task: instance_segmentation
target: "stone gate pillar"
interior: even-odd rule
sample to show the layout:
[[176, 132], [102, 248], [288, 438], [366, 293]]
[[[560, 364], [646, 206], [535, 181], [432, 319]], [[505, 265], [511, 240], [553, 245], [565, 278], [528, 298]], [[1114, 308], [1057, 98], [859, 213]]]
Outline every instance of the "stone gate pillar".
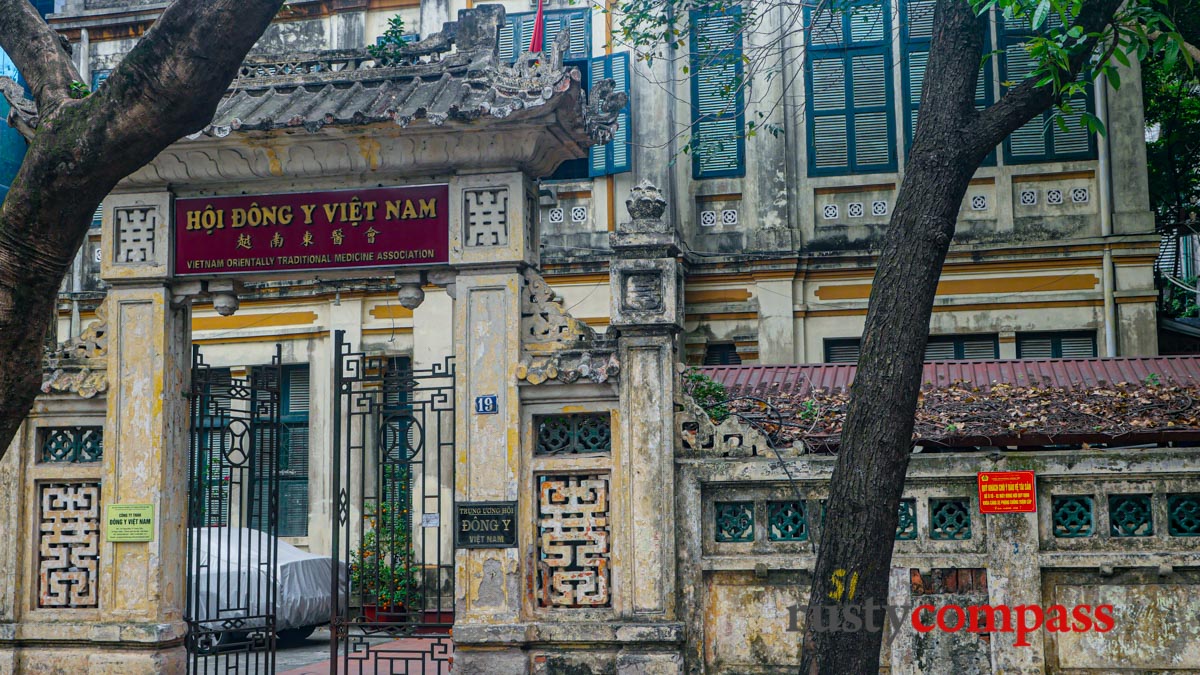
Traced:
[[[519, 437], [520, 403], [515, 373], [520, 355], [522, 269], [537, 264], [535, 188], [524, 173], [511, 173], [456, 176], [451, 182], [451, 262], [457, 269], [454, 296], [454, 323], [456, 375], [456, 431], [455, 502], [517, 502], [521, 462]], [[455, 642], [462, 633], [486, 634], [486, 638], [456, 645], [455, 672], [482, 673], [522, 672], [520, 652], [507, 649], [511, 642], [506, 635], [493, 635], [500, 626], [511, 626], [520, 622], [521, 593], [518, 549], [497, 547], [456, 550]], [[489, 401], [486, 413], [476, 414], [476, 401]]]
[[664, 217], [666, 202], [657, 188], [646, 180], [635, 186], [627, 203], [631, 221], [620, 224], [610, 236], [613, 257], [610, 267], [610, 312], [612, 329], [619, 333], [618, 350], [622, 373], [620, 387], [621, 446], [626, 449], [624, 473], [628, 516], [623, 524], [628, 528], [627, 550], [619, 559], [629, 572], [620, 576], [628, 581], [631, 620], [658, 624], [662, 643], [623, 650], [618, 661], [618, 673], [657, 674], [682, 673], [683, 663], [679, 645], [670, 644], [683, 637], [676, 610], [676, 559], [674, 501], [674, 402], [679, 381], [676, 365], [681, 360], [679, 337], [684, 319], [684, 273], [676, 230]]
[[[184, 623], [187, 491], [188, 415], [187, 387], [190, 369], [190, 313], [186, 303], [179, 303], [170, 285], [170, 195], [166, 193], [116, 195], [105, 202], [101, 274], [111, 286], [107, 299], [109, 335], [107, 411], [101, 494], [101, 508], [143, 503], [152, 506], [151, 540], [112, 544], [102, 520], [100, 551], [99, 600], [102, 612], [93, 630], [97, 647], [86, 672], [132, 675], [185, 672]], [[105, 646], [120, 648], [109, 652]]]
[[[518, 273], [519, 265], [535, 261], [529, 252], [522, 258], [490, 229], [479, 229], [491, 249], [480, 249], [473, 236], [463, 238], [455, 298], [460, 397], [456, 502], [474, 510], [499, 501], [516, 514], [512, 546], [458, 550], [454, 672], [463, 675], [601, 675], [677, 675], [682, 672], [683, 623], [677, 620], [674, 540], [673, 429], [678, 339], [682, 321], [682, 276], [674, 230], [662, 220], [665, 203], [652, 185], [637, 187], [629, 203], [631, 218], [612, 237], [612, 332], [602, 337], [573, 317], [532, 265]], [[462, 196], [462, 232], [472, 232], [473, 223], [497, 222], [493, 205], [498, 177], [463, 178], [451, 191]], [[505, 223], [524, 216], [526, 233], [533, 233], [533, 201], [517, 208], [510, 199]], [[494, 410], [477, 401], [495, 394]], [[515, 178], [505, 194], [516, 193]]]

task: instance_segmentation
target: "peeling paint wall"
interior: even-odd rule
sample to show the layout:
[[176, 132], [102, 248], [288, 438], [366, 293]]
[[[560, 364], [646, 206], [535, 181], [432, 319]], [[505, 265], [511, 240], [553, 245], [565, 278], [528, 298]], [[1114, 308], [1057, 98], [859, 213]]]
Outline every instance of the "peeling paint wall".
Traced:
[[[1194, 621], [1200, 589], [1200, 551], [1181, 516], [1179, 499], [1200, 497], [1200, 448], [1008, 452], [1001, 458], [972, 454], [915, 455], [903, 497], [913, 506], [913, 529], [895, 543], [888, 604], [910, 610], [928, 603], [935, 610], [951, 605], [1066, 606], [1112, 604], [1115, 627], [1110, 633], [1036, 630], [1025, 635], [1029, 646], [1016, 646], [1016, 633], [917, 632], [906, 614], [894, 639], [882, 650], [881, 671], [901, 675], [960, 673], [1085, 673], [1100, 675], [1129, 667], [1141, 672], [1200, 670], [1200, 630]], [[788, 609], [805, 605], [821, 527], [821, 509], [835, 458], [785, 451], [783, 460], [795, 483], [790, 482], [780, 461], [763, 452], [762, 440], [748, 429], [735, 441], [738, 424], [725, 423], [708, 448], [697, 435], [682, 450], [676, 518], [681, 550], [683, 602], [697, 605], [687, 616], [689, 631], [701, 644], [689, 647], [688, 673], [757, 674], [795, 672], [805, 615], [791, 616]], [[1034, 470], [1037, 476], [1037, 514], [982, 515], [977, 509], [977, 471]], [[1128, 495], [1143, 496], [1152, 532], [1120, 537], [1115, 529], [1119, 500]], [[948, 537], [937, 516], [939, 500], [961, 500], [969, 514], [969, 535]], [[1087, 527], [1071, 520], [1086, 536], [1066, 537], [1063, 496], [1089, 505]], [[802, 528], [777, 516], [777, 505], [801, 502], [806, 513]], [[722, 520], [722, 513], [745, 513], [745, 520]], [[933, 625], [938, 614], [924, 611], [921, 622]], [[945, 622], [955, 628], [958, 618], [950, 611]]]

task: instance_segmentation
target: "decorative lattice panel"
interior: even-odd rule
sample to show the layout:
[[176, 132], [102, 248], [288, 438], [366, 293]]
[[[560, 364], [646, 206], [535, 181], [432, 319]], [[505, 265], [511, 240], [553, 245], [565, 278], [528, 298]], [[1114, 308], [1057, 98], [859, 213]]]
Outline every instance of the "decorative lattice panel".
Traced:
[[930, 499], [930, 538], [936, 540], [965, 540], [971, 538], [971, 513], [969, 507], [969, 501], [964, 499]]
[[52, 427], [44, 429], [41, 446], [41, 462], [91, 463], [101, 461], [103, 453], [103, 426], [76, 427]]
[[1055, 537], [1064, 538], [1078, 538], [1091, 536], [1094, 532], [1093, 497], [1085, 495], [1054, 495], [1052, 499], [1053, 532]]
[[131, 263], [152, 262], [155, 258], [155, 230], [157, 226], [158, 210], [153, 207], [116, 208], [114, 212], [117, 238], [117, 263]]
[[1142, 494], [1140, 495], [1109, 495], [1109, 504], [1110, 532], [1113, 537], [1143, 537], [1152, 536], [1154, 532], [1150, 495]]
[[471, 247], [498, 246], [507, 245], [509, 240], [508, 219], [508, 190], [504, 188], [493, 188], [489, 189], [467, 190], [463, 192], [464, 206], [464, 221], [466, 225], [466, 245]]
[[607, 413], [536, 416], [534, 421], [537, 440], [534, 454], [540, 455], [556, 455], [602, 453], [611, 451], [611, 416]]
[[753, 502], [716, 502], [714, 506], [715, 524], [715, 539], [719, 542], [753, 542], [755, 537], [754, 528], [754, 507]]
[[916, 540], [918, 532], [916, 512], [914, 499], [902, 499], [899, 504], [898, 511], [898, 522], [895, 535], [895, 540]]
[[804, 502], [796, 501], [768, 502], [769, 530], [768, 534], [771, 541], [808, 541], [809, 535], [805, 506]]
[[54, 483], [41, 485], [39, 494], [40, 502], [38, 534], [38, 608], [93, 608], [98, 606], [97, 589], [98, 564], [100, 537], [100, 483]]
[[1174, 494], [1168, 496], [1167, 502], [1169, 522], [1168, 532], [1172, 536], [1200, 536], [1200, 494]]
[[610, 556], [609, 502], [608, 493], [609, 479], [607, 475], [587, 475], [583, 476], [540, 476], [538, 480], [538, 546], [539, 568], [537, 595], [539, 606], [565, 608], [609, 607], [611, 603], [609, 590]]

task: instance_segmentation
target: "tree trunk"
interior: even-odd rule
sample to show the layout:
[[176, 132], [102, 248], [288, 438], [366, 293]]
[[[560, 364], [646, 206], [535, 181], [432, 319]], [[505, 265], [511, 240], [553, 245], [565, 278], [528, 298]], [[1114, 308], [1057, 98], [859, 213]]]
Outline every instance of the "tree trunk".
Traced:
[[935, 12], [935, 32], [924, 87], [918, 127], [873, 283], [857, 371], [832, 482], [809, 602], [801, 673], [836, 675], [876, 673], [883, 631], [838, 631], [840, 611], [820, 607], [879, 607], [870, 623], [882, 627], [887, 602], [890, 561], [909, 457], [930, 316], [942, 265], [954, 234], [958, 212], [970, 181], [991, 147], [970, 136], [984, 25], [963, 0], [939, 0]]
[[[899, 506], [905, 483], [931, 313], [942, 266], [954, 233], [959, 209], [973, 175], [989, 152], [1011, 133], [1054, 104], [1054, 91], [1031, 78], [1009, 90], [1002, 100], [981, 112], [975, 109], [975, 85], [979, 72], [986, 21], [974, 14], [966, 0], [937, 0], [927, 74], [923, 87], [918, 125], [871, 291], [857, 371], [852, 388], [809, 596], [809, 612], [805, 623], [801, 672], [810, 675], [861, 675], [878, 672], [882, 630], [838, 630], [846, 608], [853, 607], [865, 625], [882, 626], [888, 597], [888, 580]], [[1119, 0], [1086, 0], [1076, 22], [1088, 33], [1099, 32], [1112, 21]], [[1092, 41], [1071, 57], [1068, 82], [1078, 73], [1096, 45]], [[863, 612], [873, 609], [870, 621]]]
[[80, 99], [71, 87], [80, 77], [57, 37], [26, 0], [0, 0], [0, 44], [23, 74], [36, 98], [39, 119], [22, 166], [0, 209], [0, 459], [4, 454], [40, 391], [44, 337], [55, 319], [58, 288], [86, 236], [95, 209], [120, 180], [145, 165], [173, 142], [206, 126], [246, 55], [277, 13], [284, 0], [175, 0], [117, 67], [101, 90]]

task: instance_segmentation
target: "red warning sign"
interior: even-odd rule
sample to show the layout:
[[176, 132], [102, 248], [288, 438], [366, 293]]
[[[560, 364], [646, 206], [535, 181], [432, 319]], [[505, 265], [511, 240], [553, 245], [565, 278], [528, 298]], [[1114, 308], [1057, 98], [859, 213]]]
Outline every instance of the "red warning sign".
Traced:
[[978, 472], [979, 511], [985, 514], [1006, 513], [1036, 512], [1035, 475], [1033, 471], [1016, 471], [1012, 472]]

